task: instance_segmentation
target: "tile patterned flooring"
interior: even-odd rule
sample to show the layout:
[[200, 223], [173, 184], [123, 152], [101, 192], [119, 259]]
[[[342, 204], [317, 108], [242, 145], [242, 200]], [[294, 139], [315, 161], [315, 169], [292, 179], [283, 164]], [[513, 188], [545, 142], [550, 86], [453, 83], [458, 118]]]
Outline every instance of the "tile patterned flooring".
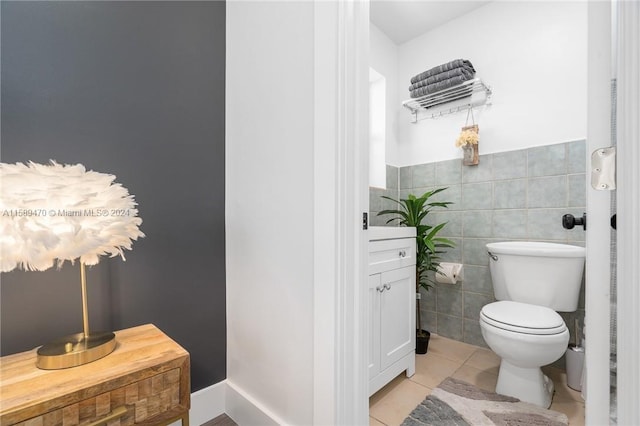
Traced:
[[[444, 379], [449, 376], [466, 381], [486, 390], [495, 391], [500, 360], [491, 350], [437, 336], [432, 333], [427, 355], [416, 355], [416, 373], [409, 379], [403, 373], [369, 398], [370, 413], [370, 426], [399, 426], [409, 413]], [[551, 409], [567, 414], [571, 426], [581, 426], [585, 425], [584, 414], [584, 402], [579, 392], [574, 391], [566, 385], [566, 373], [562, 370], [548, 366], [542, 369], [555, 383], [555, 392]]]

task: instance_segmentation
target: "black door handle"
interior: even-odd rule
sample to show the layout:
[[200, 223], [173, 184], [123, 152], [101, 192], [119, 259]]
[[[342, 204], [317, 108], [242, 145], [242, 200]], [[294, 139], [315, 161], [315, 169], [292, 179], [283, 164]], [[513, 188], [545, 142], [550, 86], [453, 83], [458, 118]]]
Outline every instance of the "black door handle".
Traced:
[[573, 229], [576, 225], [583, 226], [583, 229], [586, 230], [586, 213], [583, 213], [582, 218], [576, 218], [571, 214], [567, 214], [563, 215], [562, 220], [562, 226], [566, 229]]
[[613, 229], [617, 229], [617, 214], [614, 214], [611, 218], [610, 222], [611, 226]]

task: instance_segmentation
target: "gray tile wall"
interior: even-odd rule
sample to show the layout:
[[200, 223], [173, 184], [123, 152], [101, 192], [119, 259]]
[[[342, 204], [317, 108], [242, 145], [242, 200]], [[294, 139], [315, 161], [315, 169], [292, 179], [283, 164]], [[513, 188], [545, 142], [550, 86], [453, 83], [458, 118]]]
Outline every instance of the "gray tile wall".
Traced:
[[[380, 199], [380, 195], [404, 198], [411, 193], [418, 195], [438, 187], [449, 188], [436, 196], [438, 201], [450, 201], [454, 203], [447, 209], [430, 213], [427, 222], [434, 224], [448, 222], [441, 234], [456, 242], [456, 247], [442, 256], [442, 261], [464, 263], [464, 282], [453, 285], [438, 284], [423, 295], [421, 308], [423, 327], [443, 336], [473, 344], [485, 346], [478, 322], [480, 308], [494, 299], [485, 246], [487, 242], [520, 240], [543, 241], [584, 245], [584, 232], [581, 227], [566, 231], [561, 224], [561, 216], [568, 212], [580, 217], [585, 210], [585, 140], [480, 156], [480, 163], [476, 166], [463, 166], [461, 159], [396, 168], [388, 166], [388, 190], [370, 189], [371, 224], [383, 225], [385, 220], [376, 216], [377, 212], [388, 205], [386, 200]], [[570, 329], [573, 342], [575, 318], [582, 328], [584, 316], [584, 291], [577, 312], [561, 314]], [[397, 185], [393, 174], [397, 171]]]

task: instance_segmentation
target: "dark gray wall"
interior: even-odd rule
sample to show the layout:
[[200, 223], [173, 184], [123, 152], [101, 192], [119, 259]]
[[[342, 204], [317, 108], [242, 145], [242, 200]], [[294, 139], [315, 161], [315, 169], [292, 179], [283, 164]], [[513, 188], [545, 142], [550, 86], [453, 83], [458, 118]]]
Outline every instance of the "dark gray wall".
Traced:
[[[88, 272], [91, 325], [93, 329], [119, 329], [152, 322], [192, 353], [192, 390], [197, 390], [226, 378], [224, 222], [224, 135], [225, 2], [6, 2], [1, 3], [1, 120], [1, 162], [10, 163], [20, 161], [80, 163], [93, 170], [113, 174], [136, 198], [146, 238], [136, 242], [125, 263], [120, 259], [106, 259]], [[61, 271], [29, 272], [15, 271], [1, 275], [1, 345], [2, 355], [30, 349], [53, 338], [82, 330], [78, 265], [66, 264]]]

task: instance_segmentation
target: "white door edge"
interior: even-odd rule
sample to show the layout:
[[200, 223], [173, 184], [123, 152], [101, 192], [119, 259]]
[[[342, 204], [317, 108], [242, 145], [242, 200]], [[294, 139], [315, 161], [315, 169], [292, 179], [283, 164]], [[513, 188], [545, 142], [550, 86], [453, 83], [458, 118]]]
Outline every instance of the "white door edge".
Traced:
[[611, 196], [609, 191], [597, 191], [590, 186], [591, 154], [595, 149], [610, 146], [611, 124], [610, 120], [611, 108], [611, 4], [607, 2], [588, 2], [588, 47], [587, 146], [587, 225], [586, 238], [587, 255], [586, 262], [585, 317], [585, 356], [586, 382], [584, 387], [586, 399], [585, 409], [586, 425], [609, 425], [610, 371], [609, 363], [610, 353], [610, 234], [609, 222]]
[[618, 179], [617, 202], [617, 245], [618, 260], [617, 266], [617, 420], [619, 425], [635, 425], [640, 424], [640, 334], [640, 268], [640, 184], [640, 125], [637, 120], [640, 115], [640, 83], [638, 79], [640, 72], [640, 4], [636, 2], [627, 2], [617, 1], [617, 55], [618, 59], [617, 66], [618, 102], [617, 107]]

